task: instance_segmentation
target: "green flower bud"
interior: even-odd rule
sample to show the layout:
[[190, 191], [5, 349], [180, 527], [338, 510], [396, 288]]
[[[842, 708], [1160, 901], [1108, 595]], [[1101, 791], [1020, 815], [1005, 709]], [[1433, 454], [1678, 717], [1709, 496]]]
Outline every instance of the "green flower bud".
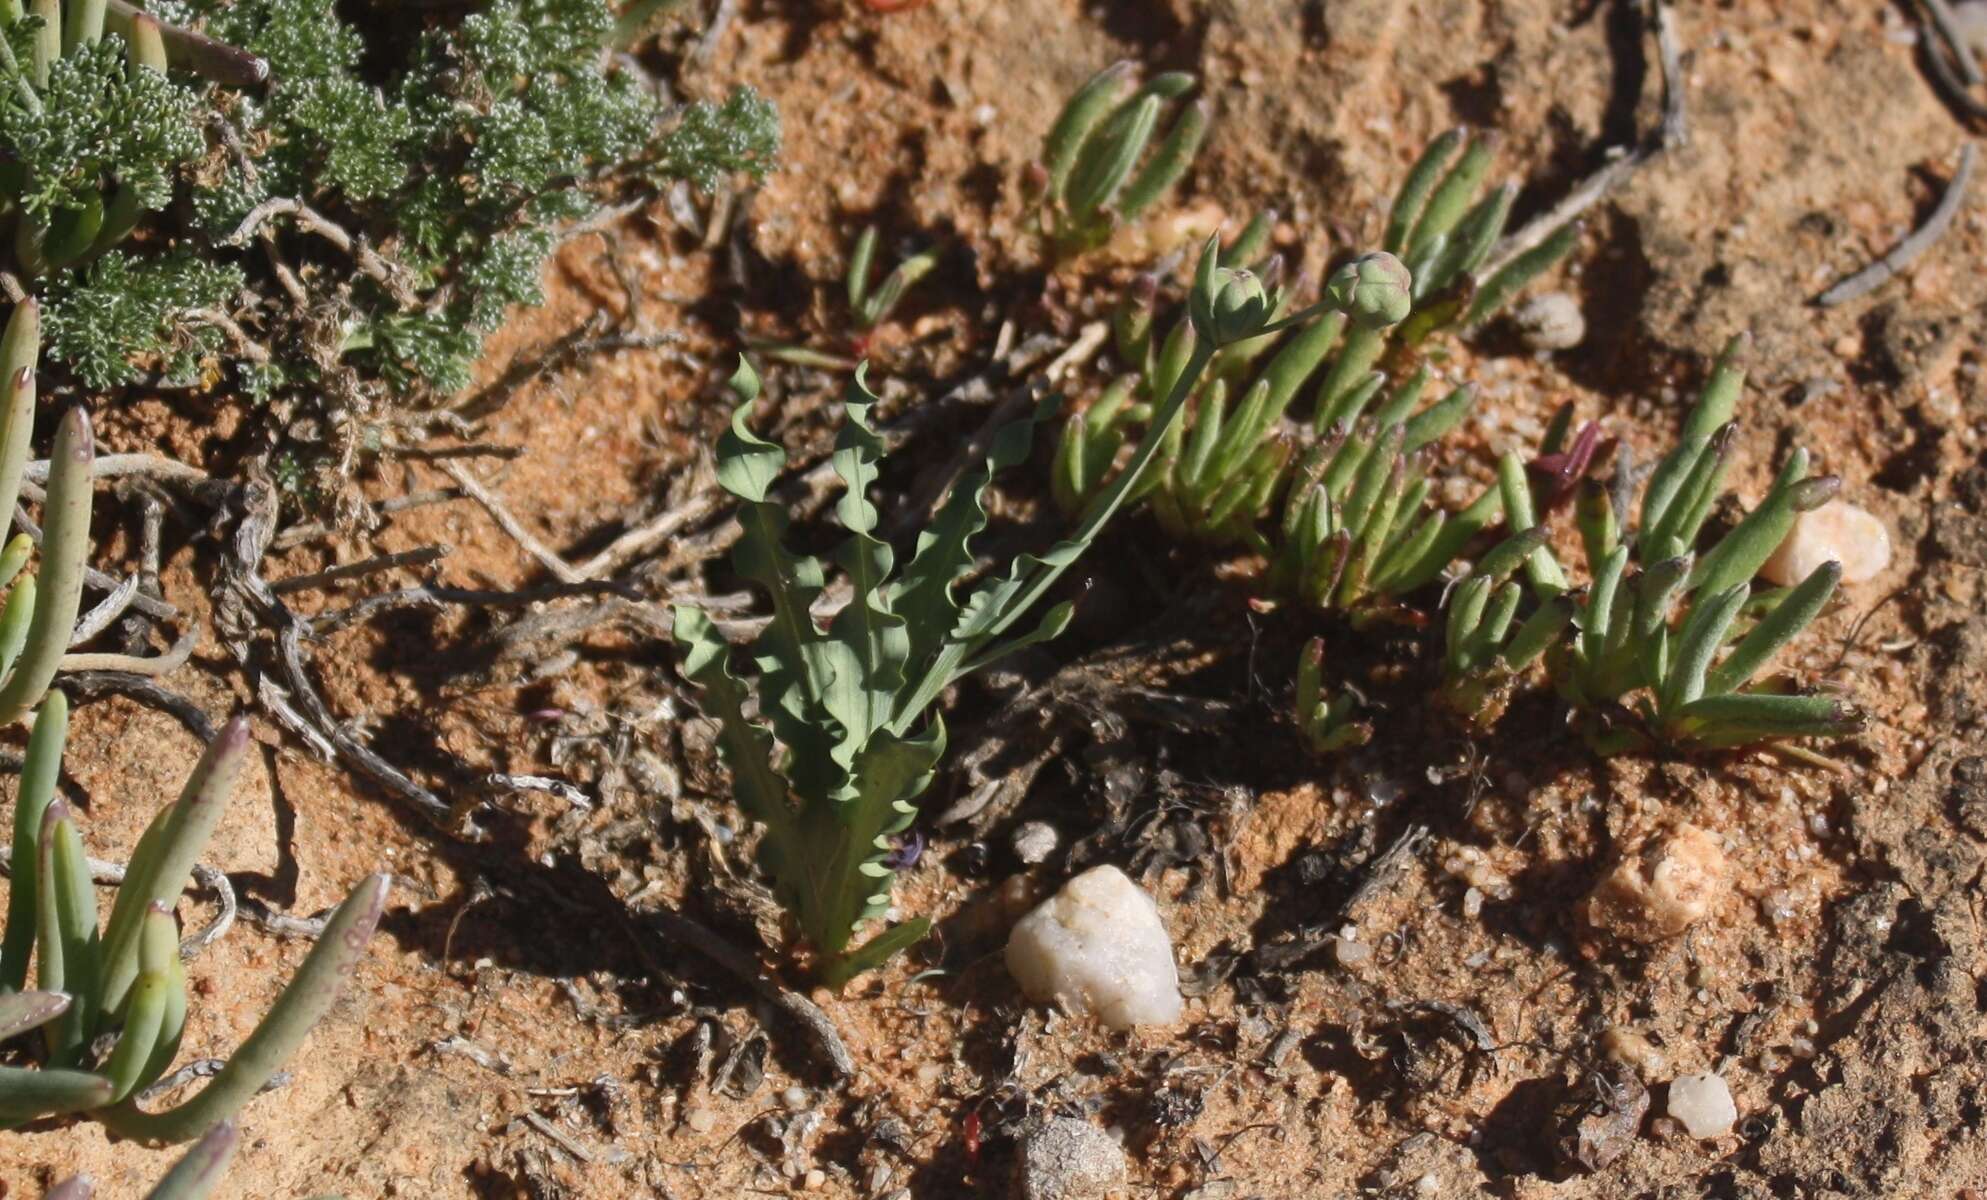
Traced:
[[1217, 347], [1254, 336], [1268, 323], [1275, 308], [1275, 301], [1261, 279], [1250, 271], [1217, 267], [1218, 242], [1211, 237], [1204, 250], [1189, 301], [1189, 314], [1196, 333]]
[[1412, 307], [1412, 278], [1410, 272], [1393, 254], [1376, 251], [1349, 262], [1333, 273], [1326, 287], [1326, 297], [1332, 305], [1362, 327], [1376, 331], [1398, 323], [1409, 315]]

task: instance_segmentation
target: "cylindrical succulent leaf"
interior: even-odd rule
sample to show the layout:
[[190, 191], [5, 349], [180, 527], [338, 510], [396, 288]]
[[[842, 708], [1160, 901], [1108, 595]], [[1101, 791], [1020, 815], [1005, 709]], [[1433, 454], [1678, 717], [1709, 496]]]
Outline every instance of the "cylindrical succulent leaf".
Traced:
[[1118, 215], [1126, 221], [1135, 219], [1174, 186], [1191, 165], [1205, 138], [1209, 122], [1209, 106], [1201, 102], [1189, 105], [1183, 110], [1149, 159], [1121, 190], [1116, 203]]
[[1128, 59], [1107, 66], [1095, 75], [1071, 96], [1047, 137], [1043, 162], [1048, 174], [1050, 196], [1060, 201], [1070, 175], [1076, 164], [1078, 152], [1098, 124], [1117, 104], [1120, 93], [1135, 71], [1135, 64]]
[[1842, 574], [1841, 563], [1831, 561], [1821, 565], [1792, 590], [1735, 645], [1729, 656], [1708, 674], [1704, 694], [1715, 695], [1734, 691], [1745, 684], [1789, 641], [1811, 622], [1824, 608], [1836, 589]]
[[1079, 222], [1087, 221], [1116, 194], [1150, 141], [1162, 104], [1157, 96], [1147, 96], [1105, 123], [1086, 143], [1068, 185], [1065, 200], [1068, 213]]
[[1412, 232], [1431, 193], [1442, 178], [1451, 158], [1468, 135], [1467, 127], [1457, 127], [1444, 132], [1428, 145], [1412, 167], [1397, 194], [1391, 210], [1383, 243], [1383, 249], [1398, 255], [1405, 252]]
[[144, 917], [155, 901], [174, 906], [190, 878], [192, 867], [225, 809], [250, 744], [247, 718], [237, 716], [227, 723], [196, 766], [179, 798], [155, 818], [131, 861], [104, 934], [104, 1000], [114, 1011], [137, 976]]
[[74, 1065], [93, 1035], [100, 1008], [97, 989], [100, 976], [94, 892], [82, 846], [67, 804], [58, 798], [48, 805], [43, 815], [37, 849], [37, 980], [40, 990], [66, 992], [75, 1000], [69, 1010], [45, 1030], [49, 1061], [62, 1066]]
[[104, 28], [106, 9], [106, 0], [75, 0], [67, 6], [68, 19], [62, 32], [63, 50], [64, 55], [72, 54], [81, 47], [95, 44], [101, 39]]
[[205, 1133], [174, 1166], [149, 1194], [145, 1200], [205, 1200], [219, 1184], [239, 1142], [237, 1128], [233, 1120], [223, 1120]]
[[0, 1043], [44, 1025], [68, 1011], [72, 1003], [72, 997], [64, 993], [32, 990], [0, 994]]
[[44, 816], [55, 795], [68, 722], [68, 701], [61, 693], [51, 693], [40, 710], [29, 740], [16, 799], [12, 836], [13, 862], [4, 941], [0, 941], [0, 991], [16, 991], [23, 987], [27, 978], [29, 960], [38, 931], [39, 863], [40, 834]]
[[95, 1073], [63, 1068], [31, 1068], [0, 1066], [0, 1121], [8, 1123], [98, 1109], [109, 1103], [113, 1088], [109, 1080]]
[[1559, 228], [1538, 245], [1519, 255], [1498, 269], [1473, 292], [1459, 322], [1462, 328], [1474, 327], [1496, 313], [1514, 296], [1533, 280], [1569, 254], [1578, 243], [1584, 230], [1582, 223], [1575, 220]]
[[864, 312], [873, 266], [873, 259], [878, 237], [878, 230], [873, 224], [864, 228], [851, 252], [846, 278], [847, 293], [850, 307], [860, 318]]
[[[32, 537], [24, 532], [17, 534], [5, 544], [4, 549], [0, 549], [0, 588], [12, 583], [33, 556], [35, 548]], [[5, 667], [0, 665], [0, 673], [4, 673]]]
[[167, 1008], [171, 982], [162, 970], [148, 970], [141, 973], [131, 991], [125, 1009], [123, 1027], [110, 1057], [102, 1067], [102, 1073], [113, 1083], [113, 1102], [124, 1099], [142, 1084], [142, 1071], [152, 1059]]
[[381, 915], [390, 884], [390, 875], [378, 874], [366, 878], [330, 916], [319, 939], [289, 985], [259, 1025], [201, 1092], [176, 1108], [154, 1114], [143, 1113], [128, 1103], [104, 1112], [104, 1124], [127, 1136], [166, 1142], [182, 1141], [197, 1136], [240, 1109], [300, 1046], [312, 1028], [333, 1006], [344, 984], [357, 967]]
[[30, 297], [14, 307], [0, 340], [0, 413], [0, 502], [6, 522], [11, 522], [31, 451], [36, 394], [35, 378], [40, 334], [39, 305]]
[[94, 480], [94, 443], [87, 415], [79, 407], [66, 413], [58, 426], [52, 455], [36, 607], [24, 650], [4, 685], [0, 685], [0, 725], [14, 723], [40, 702], [58, 670], [62, 655], [66, 652], [80, 606], [85, 573]]

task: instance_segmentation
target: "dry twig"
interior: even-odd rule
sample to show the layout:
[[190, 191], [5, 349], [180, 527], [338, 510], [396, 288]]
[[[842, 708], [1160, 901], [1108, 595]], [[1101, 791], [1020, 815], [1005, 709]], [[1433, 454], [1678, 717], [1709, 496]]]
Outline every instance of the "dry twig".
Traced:
[[1960, 210], [1976, 164], [1977, 147], [1969, 141], [1963, 147], [1957, 169], [1934, 210], [1923, 223], [1878, 260], [1826, 290], [1813, 302], [1820, 307], [1832, 307], [1861, 297], [1886, 283], [1928, 250], [1947, 232]]

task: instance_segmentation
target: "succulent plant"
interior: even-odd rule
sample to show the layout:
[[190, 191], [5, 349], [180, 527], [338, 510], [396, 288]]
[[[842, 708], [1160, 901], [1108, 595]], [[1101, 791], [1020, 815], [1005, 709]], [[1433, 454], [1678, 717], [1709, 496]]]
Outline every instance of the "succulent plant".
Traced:
[[[1492, 490], [1455, 515], [1433, 503], [1423, 452], [1458, 427], [1475, 402], [1475, 388], [1463, 386], [1423, 405], [1432, 373], [1422, 358], [1431, 334], [1477, 325], [1572, 248], [1579, 230], [1568, 225], [1479, 285], [1473, 279], [1502, 232], [1515, 188], [1508, 185], [1472, 202], [1489, 164], [1493, 142], [1456, 131], [1435, 140], [1412, 169], [1390, 213], [1385, 249], [1346, 261], [1328, 279], [1321, 301], [1292, 316], [1285, 298], [1271, 311], [1272, 331], [1290, 329], [1281, 340], [1264, 334], [1228, 345], [1214, 358], [1184, 422], [1164, 430], [1158, 468], [1134, 492], [1171, 534], [1220, 544], [1246, 544], [1269, 559], [1271, 589], [1319, 608], [1347, 610], [1361, 617], [1400, 610], [1400, 598], [1435, 580], [1476, 534], [1498, 520], [1505, 498]], [[1192, 349], [1195, 322], [1181, 319], [1164, 339], [1155, 336], [1156, 280], [1146, 279], [1129, 291], [1112, 320], [1117, 353], [1134, 372], [1114, 379], [1089, 407], [1067, 419], [1052, 475], [1053, 494], [1064, 511], [1076, 511], [1111, 478], [1125, 444], [1153, 427], [1152, 397], [1167, 394]], [[1282, 270], [1276, 259], [1262, 259], [1272, 222], [1266, 214], [1253, 219], [1223, 256], [1223, 264], [1274, 281]], [[1308, 413], [1294, 423], [1286, 415], [1304, 391], [1313, 391]]]
[[[1629, 748], [1651, 744], [1720, 748], [1799, 737], [1839, 737], [1861, 727], [1861, 716], [1840, 699], [1745, 688], [1773, 657], [1823, 610], [1840, 579], [1840, 564], [1824, 564], [1791, 588], [1752, 593], [1752, 579], [1790, 532], [1800, 513], [1824, 505], [1841, 487], [1835, 476], [1810, 477], [1808, 452], [1794, 449], [1761, 503], [1699, 556], [1695, 549], [1722, 487], [1733, 451], [1733, 415], [1743, 390], [1743, 337], [1730, 341], [1685, 423], [1679, 444], [1658, 463], [1643, 489], [1636, 525], [1628, 526], [1632, 464], [1621, 459], [1612, 489], [1590, 479], [1582, 482], [1575, 513], [1593, 582], [1576, 607], [1573, 638], [1549, 660], [1562, 696], [1590, 715], [1589, 736], [1600, 748]], [[1644, 695], [1631, 713], [1620, 708], [1622, 697], [1640, 689]]]
[[1135, 65], [1123, 60], [1097, 73], [1070, 97], [1047, 136], [1042, 158], [1033, 171], [1045, 227], [1060, 257], [1099, 245], [1120, 228], [1135, 221], [1174, 186], [1194, 161], [1207, 132], [1208, 110], [1204, 101], [1182, 106], [1162, 137], [1157, 131], [1168, 104], [1188, 94], [1198, 82], [1191, 73], [1164, 72], [1134, 87]]
[[[0, 726], [18, 722], [39, 704], [58, 671], [77, 619], [85, 576], [93, 495], [94, 445], [87, 414], [80, 408], [68, 411], [57, 425], [45, 508], [41, 565], [37, 573], [23, 573], [35, 547], [26, 532], [15, 535], [0, 552], [0, 586], [8, 589], [0, 610]], [[29, 461], [36, 396], [35, 369], [39, 346], [39, 309], [33, 300], [16, 305], [0, 338], [0, 502], [11, 522]]]
[[[167, 1142], [196, 1138], [240, 1109], [295, 1050], [330, 1007], [361, 957], [382, 910], [390, 877], [376, 874], [363, 881], [331, 915], [318, 942], [265, 1018], [200, 1092], [172, 1109], [149, 1114], [138, 1107], [138, 1096], [169, 1069], [178, 1051], [189, 1000], [172, 910], [227, 802], [249, 744], [248, 724], [242, 717], [229, 722], [196, 767], [180, 797], [157, 815], [138, 843], [106, 923], [99, 927], [93, 885], [72, 811], [54, 795], [67, 728], [67, 700], [52, 691], [37, 712], [14, 814], [12, 882], [0, 955], [0, 1045], [38, 1030], [35, 1047], [18, 1046], [0, 1068], [0, 1127], [69, 1113], [87, 1113], [125, 1136]], [[31, 957], [35, 964], [35, 989], [26, 991]], [[37, 1066], [17, 1061], [31, 1054]]]
[[1325, 646], [1324, 638], [1312, 638], [1300, 653], [1295, 696], [1295, 713], [1297, 725], [1306, 743], [1315, 754], [1328, 755], [1369, 743], [1374, 731], [1371, 721], [1355, 719], [1361, 707], [1360, 698], [1348, 687], [1342, 687], [1336, 696], [1326, 696], [1323, 677]]
[[[1762, 502], [1699, 556], [1696, 549], [1722, 488], [1734, 449], [1732, 416], [1743, 392], [1743, 337], [1729, 342], [1685, 421], [1680, 442], [1650, 473], [1631, 526], [1636, 477], [1631, 457], [1619, 454], [1612, 486], [1585, 477], [1597, 432], [1590, 429], [1571, 450], [1562, 445], [1568, 422], [1559, 419], [1548, 434], [1544, 460], [1554, 466], [1547, 503], [1572, 494], [1590, 585], [1574, 592], [1533, 522], [1538, 478], [1508, 454], [1500, 464], [1500, 486], [1514, 535], [1479, 562], [1474, 573], [1451, 593], [1445, 698], [1479, 722], [1495, 716], [1497, 691], [1525, 664], [1543, 655], [1558, 693], [1579, 712], [1589, 743], [1604, 753], [1655, 746], [1719, 749], [1800, 737], [1838, 737], [1860, 727], [1860, 716], [1840, 699], [1748, 687], [1768, 662], [1824, 609], [1840, 578], [1839, 564], [1824, 564], [1794, 587], [1753, 593], [1752, 579], [1791, 530], [1799, 514], [1823, 504], [1839, 490], [1839, 479], [1810, 477], [1808, 453], [1796, 448]], [[1518, 584], [1506, 578], [1523, 565], [1537, 606], [1514, 630], [1512, 622], [1525, 601]]]
[[[823, 627], [810, 612], [826, 584], [827, 564], [783, 548], [788, 516], [769, 491], [786, 462], [783, 449], [752, 434], [748, 423], [759, 380], [743, 361], [731, 384], [740, 403], [718, 449], [719, 484], [741, 501], [734, 567], [771, 596], [772, 619], [749, 648], [753, 675], [736, 675], [732, 648], [707, 614], [683, 605], [673, 613], [684, 674], [699, 685], [721, 726], [719, 744], [740, 806], [766, 827], [759, 852], [780, 897], [817, 955], [817, 973], [835, 987], [923, 937], [928, 921], [908, 920], [852, 946], [859, 925], [887, 911], [892, 883], [891, 840], [915, 819], [913, 804], [945, 753], [944, 725], [929, 709], [950, 684], [1021, 647], [1058, 636], [1072, 616], [1070, 602], [1054, 605], [1027, 631], [1016, 630], [1111, 519], [1157, 449], [1151, 442], [1085, 512], [1070, 535], [1039, 556], [1027, 555], [986, 576], [961, 600], [953, 589], [977, 570], [971, 542], [989, 523], [982, 497], [997, 471], [1024, 460], [1040, 413], [997, 431], [986, 459], [959, 480], [900, 571], [894, 549], [875, 535], [880, 519], [867, 494], [876, 477], [883, 444], [867, 423], [873, 403], [860, 368], [844, 393], [845, 419], [832, 461], [846, 488], [835, 515], [849, 536], [832, 557], [852, 586], [851, 600]], [[1218, 247], [1210, 240], [1196, 277], [1195, 311], [1213, 315], [1155, 421], [1162, 428], [1179, 414], [1195, 379], [1224, 339], [1254, 336], [1264, 324], [1245, 324], [1242, 313], [1266, 314], [1276, 299], [1224, 308], [1218, 297], [1235, 282], [1218, 271]], [[747, 717], [748, 699], [755, 699], [762, 723]]]

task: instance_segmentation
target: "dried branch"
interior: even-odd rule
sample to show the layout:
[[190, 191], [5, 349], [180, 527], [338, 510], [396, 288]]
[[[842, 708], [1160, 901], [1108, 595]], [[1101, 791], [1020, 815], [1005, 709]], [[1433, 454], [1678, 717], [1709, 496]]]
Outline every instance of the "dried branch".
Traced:
[[847, 1079], [855, 1074], [855, 1062], [830, 1018], [806, 996], [782, 987], [764, 972], [757, 960], [700, 923], [667, 909], [649, 908], [635, 914], [651, 923], [668, 940], [688, 947], [732, 973], [808, 1031], [819, 1058], [824, 1059], [838, 1078]]
[[272, 592], [278, 595], [321, 587], [329, 583], [365, 576], [394, 568], [425, 565], [440, 560], [452, 552], [447, 545], [434, 545], [375, 557], [357, 562], [339, 565], [318, 572], [275, 581], [270, 585]]
[[1933, 211], [1920, 226], [1879, 259], [1828, 289], [1815, 299], [1816, 306], [1832, 307], [1861, 297], [1886, 283], [1928, 250], [1947, 232], [1960, 210], [1976, 164], [1977, 146], [1969, 141], [1963, 146], [1958, 168]]

